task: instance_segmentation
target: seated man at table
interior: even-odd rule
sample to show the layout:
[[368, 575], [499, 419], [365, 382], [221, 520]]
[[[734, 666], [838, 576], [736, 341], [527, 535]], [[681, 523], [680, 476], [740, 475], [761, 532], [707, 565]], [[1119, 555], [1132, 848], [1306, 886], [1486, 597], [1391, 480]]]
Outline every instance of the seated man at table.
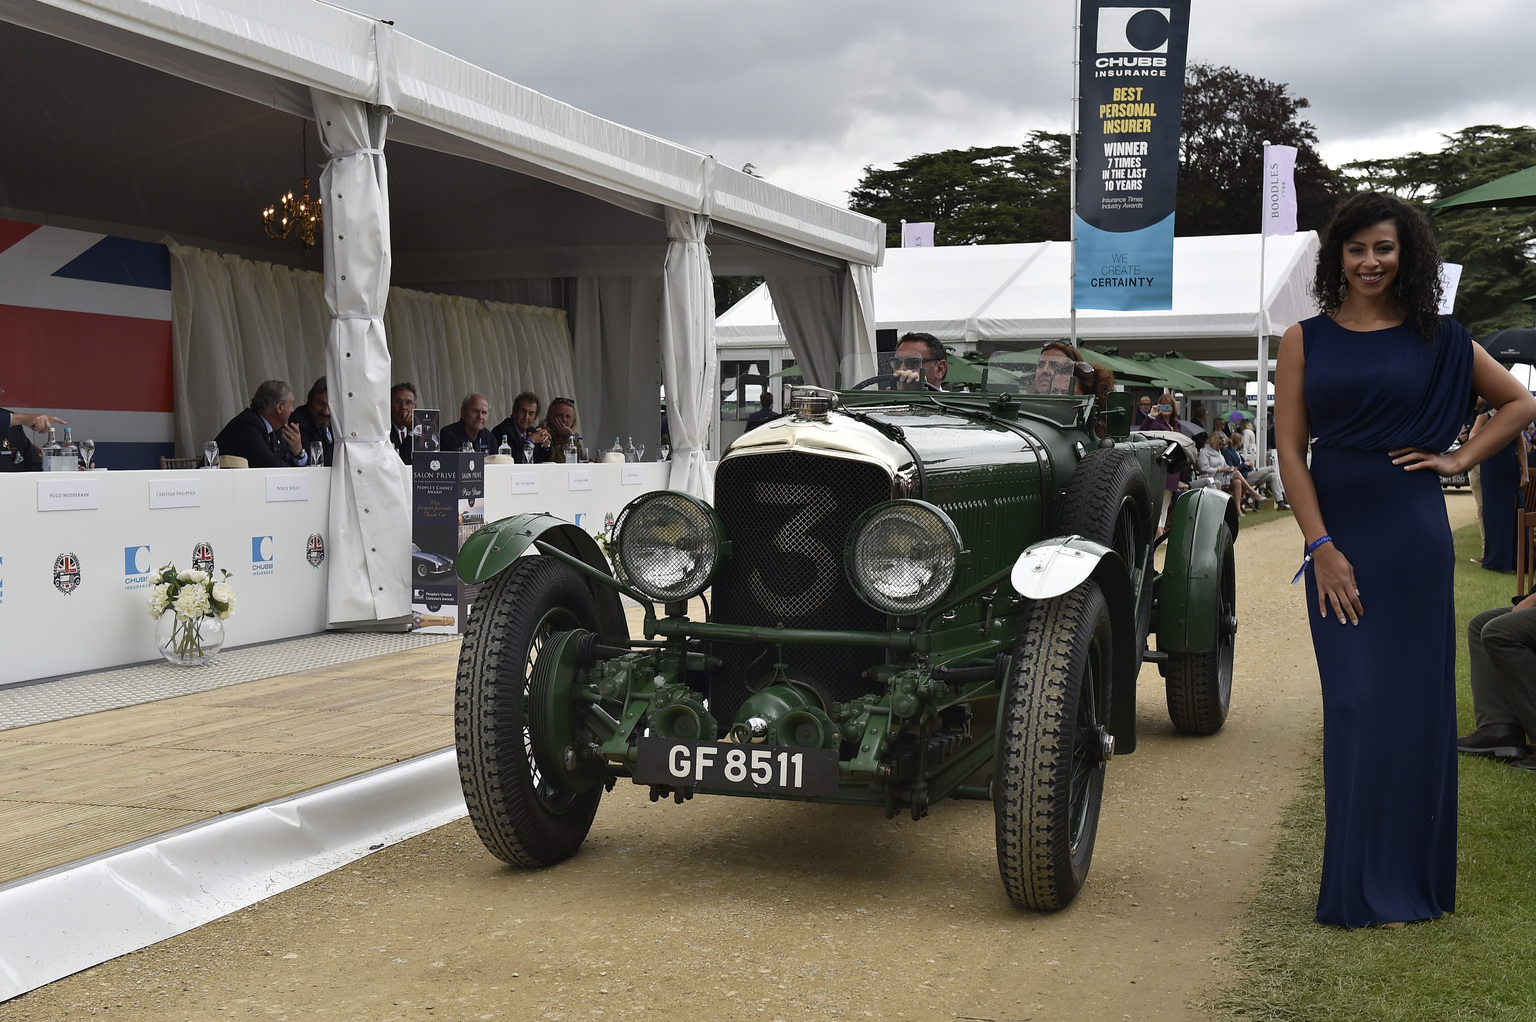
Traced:
[[550, 404], [545, 426], [551, 438], [552, 450], [552, 461], [565, 464], [568, 460], [565, 449], [568, 440], [573, 441], [576, 453], [574, 462], [586, 462], [588, 458], [576, 430], [576, 413], [573, 400], [557, 397]]
[[334, 440], [332, 432], [326, 377], [322, 376], [316, 380], [309, 392], [305, 406], [294, 409], [289, 421], [300, 429], [301, 441], [304, 450], [309, 452], [311, 443], [319, 441], [323, 448], [323, 464], [332, 465]]
[[[515, 397], [513, 413], [496, 426], [491, 432], [496, 439], [498, 450], [502, 436], [507, 439], [515, 463], [545, 463], [551, 460], [551, 436], [548, 430], [537, 425], [541, 404], [537, 395], [530, 391], [525, 391]], [[531, 462], [525, 456], [524, 447], [526, 442], [534, 445]]]
[[251, 468], [268, 468], [302, 466], [309, 464], [302, 442], [299, 427], [289, 421], [293, 409], [294, 395], [291, 387], [282, 380], [267, 380], [258, 387], [249, 407], [230, 420], [216, 438], [220, 454], [245, 458]]
[[27, 436], [23, 427], [31, 428], [35, 432], [45, 433], [51, 425], [66, 425], [65, 419], [38, 413], [14, 413], [0, 407], [0, 431], [4, 433], [0, 440], [0, 471], [40, 471], [42, 466], [40, 453]]
[[414, 383], [400, 381], [391, 388], [391, 441], [402, 461], [407, 464], [412, 464], [414, 413], [418, 397]]
[[498, 443], [486, 427], [489, 413], [488, 401], [483, 394], [471, 393], [461, 401], [461, 419], [446, 426], [440, 431], [440, 447], [444, 453], [457, 453], [467, 448], [482, 453], [495, 453]]

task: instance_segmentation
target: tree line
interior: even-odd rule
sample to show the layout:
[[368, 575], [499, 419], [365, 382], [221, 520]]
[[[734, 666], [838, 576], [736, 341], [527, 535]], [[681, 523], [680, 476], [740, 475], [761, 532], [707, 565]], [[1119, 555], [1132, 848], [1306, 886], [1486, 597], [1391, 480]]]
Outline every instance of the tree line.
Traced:
[[[1427, 209], [1428, 203], [1536, 164], [1536, 128], [1481, 125], [1448, 135], [1443, 150], [1328, 167], [1318, 154], [1316, 128], [1302, 116], [1311, 103], [1285, 85], [1221, 66], [1195, 62], [1187, 67], [1175, 225], [1178, 236], [1254, 233], [1259, 223], [1263, 141], [1297, 147], [1296, 182], [1299, 230], [1322, 230], [1340, 197], [1364, 189], [1386, 190]], [[887, 169], [868, 166], [849, 196], [849, 208], [885, 221], [888, 247], [900, 245], [899, 221], [934, 222], [936, 245], [1017, 243], [1067, 239], [1070, 219], [1069, 136], [1035, 130], [1018, 146], [977, 147], [916, 155]], [[1454, 211], [1432, 218], [1446, 259], [1464, 266], [1454, 314], [1478, 336], [1506, 326], [1531, 326], [1532, 310], [1521, 301], [1536, 294], [1536, 209]]]

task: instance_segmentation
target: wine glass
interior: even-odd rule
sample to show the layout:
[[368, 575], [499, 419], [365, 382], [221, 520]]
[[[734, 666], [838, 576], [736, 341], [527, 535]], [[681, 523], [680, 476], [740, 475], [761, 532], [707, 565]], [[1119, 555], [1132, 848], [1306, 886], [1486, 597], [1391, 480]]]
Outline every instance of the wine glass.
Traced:
[[643, 462], [644, 454], [647, 447], [643, 441], [635, 445], [635, 451], [636, 453], [635, 462]]
[[659, 456], [658, 461], [663, 462], [669, 460], [670, 446], [664, 442], [659, 447]]
[[210, 440], [203, 445], [204, 465], [205, 468], [217, 468], [219, 463], [219, 451], [216, 441]]
[[79, 443], [80, 458], [84, 468], [89, 469], [93, 467], [93, 459], [95, 447], [95, 441], [92, 439], [83, 439]]

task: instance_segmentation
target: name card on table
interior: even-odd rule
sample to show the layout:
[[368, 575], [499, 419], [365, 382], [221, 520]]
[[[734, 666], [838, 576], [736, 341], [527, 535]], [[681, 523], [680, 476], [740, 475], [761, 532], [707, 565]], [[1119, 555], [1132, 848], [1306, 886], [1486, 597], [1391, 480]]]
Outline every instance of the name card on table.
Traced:
[[309, 500], [309, 473], [280, 473], [266, 476], [266, 502], [303, 501]]
[[643, 482], [641, 467], [637, 464], [625, 464], [621, 470], [621, 485], [641, 485]]
[[201, 507], [201, 479], [196, 477], [175, 479], [151, 479], [148, 484], [149, 504], [150, 509], [193, 507]]
[[568, 471], [568, 491], [577, 491], [592, 490], [594, 486], [594, 472], [590, 469], [573, 469]]
[[85, 473], [73, 472], [60, 473], [37, 480], [37, 508], [38, 512], [99, 508], [99, 490], [100, 480]]
[[510, 492], [515, 495], [522, 494], [537, 494], [539, 490], [539, 478], [537, 472], [513, 472], [510, 476]]

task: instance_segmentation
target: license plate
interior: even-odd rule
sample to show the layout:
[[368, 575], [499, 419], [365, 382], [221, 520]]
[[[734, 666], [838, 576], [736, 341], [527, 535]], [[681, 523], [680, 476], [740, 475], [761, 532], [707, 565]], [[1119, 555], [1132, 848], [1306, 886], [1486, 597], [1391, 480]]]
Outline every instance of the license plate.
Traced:
[[831, 796], [838, 792], [839, 756], [836, 750], [710, 742], [681, 741], [655, 737], [638, 738], [638, 759], [633, 776], [637, 783], [703, 790], [810, 796]]

